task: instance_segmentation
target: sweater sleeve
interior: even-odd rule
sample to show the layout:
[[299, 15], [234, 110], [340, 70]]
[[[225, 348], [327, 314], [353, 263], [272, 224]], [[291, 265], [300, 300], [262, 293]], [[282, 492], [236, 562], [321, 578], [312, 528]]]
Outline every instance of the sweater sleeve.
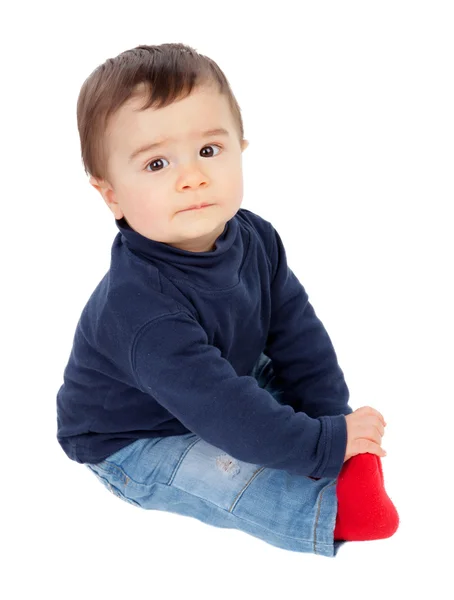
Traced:
[[137, 335], [131, 350], [132, 367], [139, 388], [151, 396], [189, 430], [233, 457], [243, 461], [306, 476], [336, 478], [342, 468], [347, 440], [346, 422], [343, 416], [312, 418], [301, 412], [297, 414], [291, 406], [282, 405], [251, 376], [238, 376], [230, 362], [222, 357], [219, 349], [208, 343], [206, 332], [195, 318], [181, 310], [175, 314], [161, 316], [144, 325]]
[[272, 314], [265, 352], [272, 360], [279, 388], [283, 390], [283, 401], [293, 407], [296, 412], [302, 411], [314, 418], [332, 415], [347, 415], [353, 412], [348, 404], [349, 392], [331, 340], [322, 322], [317, 316], [304, 288], [287, 264], [286, 253], [281, 239], [277, 231], [273, 228], [271, 259], [275, 271], [271, 286], [271, 298]]

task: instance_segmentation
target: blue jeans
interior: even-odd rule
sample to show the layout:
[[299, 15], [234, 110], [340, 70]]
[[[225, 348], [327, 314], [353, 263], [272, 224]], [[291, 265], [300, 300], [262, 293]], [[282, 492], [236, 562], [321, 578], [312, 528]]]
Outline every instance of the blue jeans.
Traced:
[[[193, 433], [189, 432], [183, 435], [140, 439], [121, 449], [98, 464], [85, 464], [108, 490], [124, 501], [144, 509], [167, 511], [195, 518], [202, 522], [216, 527], [237, 529], [283, 549], [300, 552], [306, 552], [333, 557], [345, 541], [333, 541], [337, 510], [336, 479], [322, 478], [315, 480], [306, 476], [292, 475], [285, 471], [244, 462], [230, 456]], [[274, 376], [271, 359], [262, 354], [250, 375], [256, 378], [260, 386], [268, 391], [280, 402], [281, 392], [273, 386]]]

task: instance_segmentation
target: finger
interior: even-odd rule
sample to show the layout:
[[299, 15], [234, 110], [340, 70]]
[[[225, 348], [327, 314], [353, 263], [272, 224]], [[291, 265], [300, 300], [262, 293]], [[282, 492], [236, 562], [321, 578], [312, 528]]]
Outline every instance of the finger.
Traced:
[[365, 436], [366, 438], [367, 439], [380, 446], [381, 446], [382, 440], [382, 436], [380, 433], [379, 429], [374, 425], [367, 436]]
[[381, 422], [379, 422], [375, 424], [374, 423], [374, 427], [376, 431], [377, 431], [379, 436], [380, 442], [381, 444], [381, 440], [385, 432], [384, 427]]
[[385, 432], [384, 427], [381, 421], [375, 416], [368, 418], [367, 423], [364, 423], [362, 430], [362, 437], [366, 438], [381, 444], [381, 439]]
[[359, 453], [368, 453], [375, 454], [379, 456], [386, 456], [386, 452], [380, 445], [373, 442], [368, 439], [361, 438], [358, 442]]
[[369, 413], [375, 415], [382, 421], [384, 427], [385, 425], [386, 427], [386, 423], [383, 416], [379, 411], [372, 407], [368, 406], [364, 406], [363, 409], [367, 409], [367, 413]]
[[385, 433], [385, 428], [381, 420], [377, 420], [374, 424], [377, 429], [382, 437]]
[[382, 457], [387, 455], [387, 453], [381, 446], [377, 446], [375, 450], [376, 450], [375, 454], [378, 456]]
[[374, 409], [374, 410], [376, 414], [379, 418], [383, 425], [384, 426], [386, 426], [386, 424], [385, 420], [383, 416], [378, 410]]

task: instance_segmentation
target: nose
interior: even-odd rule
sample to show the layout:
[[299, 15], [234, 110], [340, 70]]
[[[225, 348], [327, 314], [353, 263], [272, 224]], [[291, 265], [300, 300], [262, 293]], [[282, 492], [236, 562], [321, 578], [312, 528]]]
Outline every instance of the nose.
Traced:
[[193, 168], [187, 170], [180, 178], [180, 187], [183, 189], [199, 188], [199, 187], [208, 185], [208, 178], [203, 174], [199, 168]]

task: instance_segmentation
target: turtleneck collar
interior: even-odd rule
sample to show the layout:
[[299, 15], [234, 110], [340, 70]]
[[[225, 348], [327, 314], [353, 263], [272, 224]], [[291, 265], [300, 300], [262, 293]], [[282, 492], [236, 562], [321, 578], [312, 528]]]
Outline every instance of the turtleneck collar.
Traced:
[[154, 264], [167, 276], [174, 279], [185, 279], [202, 287], [213, 288], [213, 287], [222, 288], [228, 287], [238, 282], [238, 274], [243, 258], [244, 246], [236, 214], [226, 223], [223, 233], [216, 239], [213, 250], [202, 252], [193, 252], [174, 247], [162, 242], [156, 241], [146, 237], [131, 228], [124, 217], [115, 221], [120, 233], [121, 242], [133, 253], [143, 259]]

